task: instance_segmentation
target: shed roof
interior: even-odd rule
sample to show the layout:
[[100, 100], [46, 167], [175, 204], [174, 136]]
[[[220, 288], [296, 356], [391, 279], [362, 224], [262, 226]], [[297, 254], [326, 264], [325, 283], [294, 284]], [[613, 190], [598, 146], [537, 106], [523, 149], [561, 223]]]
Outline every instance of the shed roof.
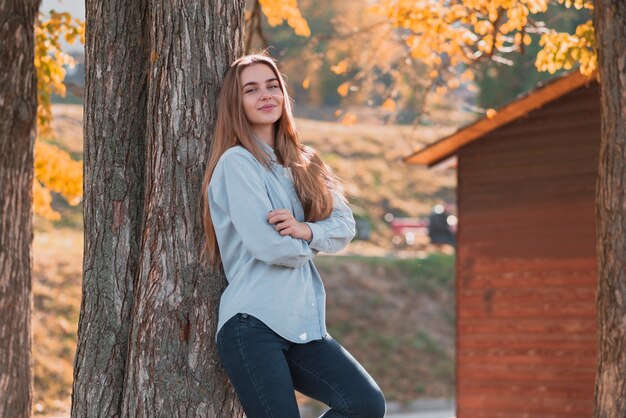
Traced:
[[461, 147], [514, 120], [521, 117], [534, 110], [594, 80], [596, 75], [588, 76], [583, 75], [576, 69], [572, 72], [539, 85], [536, 89], [521, 95], [518, 98], [497, 110], [496, 114], [490, 118], [485, 117], [461, 128], [454, 133], [437, 141], [430, 145], [417, 151], [402, 160], [409, 164], [423, 164], [432, 166], [454, 155]]

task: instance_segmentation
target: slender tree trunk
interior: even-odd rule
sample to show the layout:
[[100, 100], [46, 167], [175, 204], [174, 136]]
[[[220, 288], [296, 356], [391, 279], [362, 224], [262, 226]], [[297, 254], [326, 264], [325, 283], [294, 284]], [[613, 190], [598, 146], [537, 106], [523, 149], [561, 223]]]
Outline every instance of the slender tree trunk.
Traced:
[[135, 299], [123, 415], [132, 417], [152, 415], [157, 409], [162, 416], [230, 417], [241, 414], [234, 393], [218, 360], [214, 344], [219, 296], [225, 284], [223, 277], [206, 269], [199, 261], [203, 236], [199, 206], [202, 193], [200, 187], [216, 112], [217, 93], [223, 76], [232, 61], [241, 53], [243, 43], [244, 1], [220, 2], [172, 1], [152, 0], [150, 10], [151, 67], [149, 71], [148, 108], [146, 138], [146, 192], [140, 268]]
[[33, 150], [36, 133], [36, 113], [37, 109], [36, 78], [34, 64], [34, 27], [40, 0], [26, 0], [20, 1], [0, 0], [0, 114], [0, 417], [31, 417], [32, 388], [31, 327], [32, 295], [31, 268], [32, 220]]
[[83, 266], [84, 272], [77, 349], [74, 364], [74, 378], [72, 398], [72, 417], [120, 416], [132, 305], [134, 297], [134, 282], [138, 268], [143, 202], [144, 156], [145, 152], [144, 135], [146, 126], [148, 50], [147, 41], [147, 0], [87, 0], [86, 5], [86, 78], [84, 120], [84, 227], [85, 242]]
[[227, 67], [241, 52], [245, 1], [218, 2], [140, 0], [136, 2], [87, 0], [87, 20], [85, 122], [85, 251], [83, 293], [74, 376], [72, 416], [175, 416], [227, 417], [243, 415], [235, 395], [218, 361], [214, 340], [219, 296], [226, 283], [221, 273], [210, 271], [199, 262], [203, 239], [200, 210], [201, 182], [216, 114], [216, 95]]
[[598, 235], [597, 242], [599, 272], [597, 297], [599, 338], [595, 399], [596, 405], [595, 418], [626, 418], [626, 201], [625, 197], [626, 185], [626, 3], [622, 0], [595, 0], [594, 18], [599, 56], [599, 68], [601, 84], [602, 127], [596, 214]]

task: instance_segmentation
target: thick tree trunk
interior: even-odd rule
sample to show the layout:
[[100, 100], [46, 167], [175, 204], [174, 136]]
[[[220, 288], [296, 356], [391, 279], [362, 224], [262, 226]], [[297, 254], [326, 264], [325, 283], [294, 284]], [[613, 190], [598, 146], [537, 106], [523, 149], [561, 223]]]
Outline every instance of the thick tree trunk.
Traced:
[[30, 417], [32, 397], [31, 317], [32, 303], [31, 260], [32, 224], [33, 150], [36, 133], [36, 113], [37, 109], [36, 78], [34, 64], [34, 27], [40, 0], [26, 0], [22, 1], [0, 0], [0, 116], [0, 329], [0, 417]]
[[148, 49], [147, 42], [147, 0], [128, 1], [122, 0], [87, 0], [86, 5], [86, 78], [84, 124], [84, 227], [85, 240], [83, 267], [84, 274], [72, 397], [72, 417], [120, 416], [132, 305], [134, 297], [134, 282], [138, 268], [142, 216], [143, 212], [144, 135], [146, 124]]
[[626, 418], [626, 201], [625, 197], [626, 183], [626, 3], [622, 0], [597, 0], [595, 4], [594, 17], [599, 55], [599, 69], [601, 84], [602, 128], [596, 214], [597, 219], [599, 280], [597, 295], [599, 338], [595, 401], [596, 401], [595, 418]]
[[200, 209], [201, 182], [216, 112], [217, 93], [227, 67], [241, 52], [245, 2], [154, 1], [142, 0], [136, 2], [87, 0], [87, 20], [85, 124], [85, 248], [83, 294], [74, 376], [72, 416], [179, 416], [228, 417], [243, 414], [219, 362], [213, 344], [219, 296], [226, 282], [221, 273], [208, 271], [199, 261], [203, 238]]
[[214, 340], [219, 295], [225, 284], [223, 277], [206, 269], [199, 261], [203, 239], [199, 205], [202, 194], [200, 187], [208, 150], [210, 136], [216, 113], [216, 99], [221, 80], [231, 62], [241, 53], [244, 17], [244, 2], [201, 2], [177, 0], [151, 2], [150, 17], [151, 67], [149, 71], [148, 108], [146, 138], [146, 193], [140, 269], [135, 298], [123, 414], [131, 417], [152, 415], [158, 410], [161, 416], [229, 417], [241, 414], [236, 398], [218, 361]]

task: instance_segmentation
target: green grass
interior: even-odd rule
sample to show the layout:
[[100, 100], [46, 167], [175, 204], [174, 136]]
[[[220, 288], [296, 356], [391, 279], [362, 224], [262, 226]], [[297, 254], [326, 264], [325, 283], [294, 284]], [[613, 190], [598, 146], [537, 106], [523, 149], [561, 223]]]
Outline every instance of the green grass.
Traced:
[[455, 273], [455, 259], [454, 255], [431, 253], [425, 259], [409, 258], [382, 257], [350, 255], [346, 256], [326, 256], [322, 255], [315, 258], [315, 263], [321, 273], [329, 273], [336, 266], [345, 261], [355, 261], [374, 266], [382, 266], [397, 270], [399, 276], [406, 278], [408, 285], [420, 292], [428, 294], [432, 294], [442, 289], [453, 290]]
[[326, 284], [328, 299], [328, 328], [330, 333], [353, 353], [385, 390], [391, 400], [406, 401], [425, 396], [452, 396], [454, 389], [454, 352], [453, 345], [454, 323], [454, 256], [431, 252], [425, 259], [350, 255], [344, 256], [320, 255], [314, 260]]
[[433, 368], [433, 373], [435, 377], [451, 386], [455, 385], [454, 384], [455, 376], [455, 367], [454, 360], [449, 354], [444, 354], [435, 364]]
[[350, 322], [334, 322], [328, 324], [328, 329], [329, 333], [337, 339], [341, 340], [347, 335], [354, 331], [354, 325]]
[[437, 356], [441, 355], [444, 351], [440, 344], [428, 333], [420, 329], [416, 334], [414, 338], [412, 343], [414, 347], [425, 353]]

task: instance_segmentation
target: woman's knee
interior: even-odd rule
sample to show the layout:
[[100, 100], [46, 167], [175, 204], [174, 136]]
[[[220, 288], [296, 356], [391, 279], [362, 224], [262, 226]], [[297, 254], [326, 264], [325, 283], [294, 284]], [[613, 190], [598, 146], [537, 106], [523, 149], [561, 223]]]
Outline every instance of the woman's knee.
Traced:
[[383, 393], [379, 390], [378, 390], [362, 397], [357, 404], [356, 411], [353, 411], [354, 405], [351, 409], [351, 413], [350, 417], [359, 418], [384, 418], [386, 411], [386, 402]]

